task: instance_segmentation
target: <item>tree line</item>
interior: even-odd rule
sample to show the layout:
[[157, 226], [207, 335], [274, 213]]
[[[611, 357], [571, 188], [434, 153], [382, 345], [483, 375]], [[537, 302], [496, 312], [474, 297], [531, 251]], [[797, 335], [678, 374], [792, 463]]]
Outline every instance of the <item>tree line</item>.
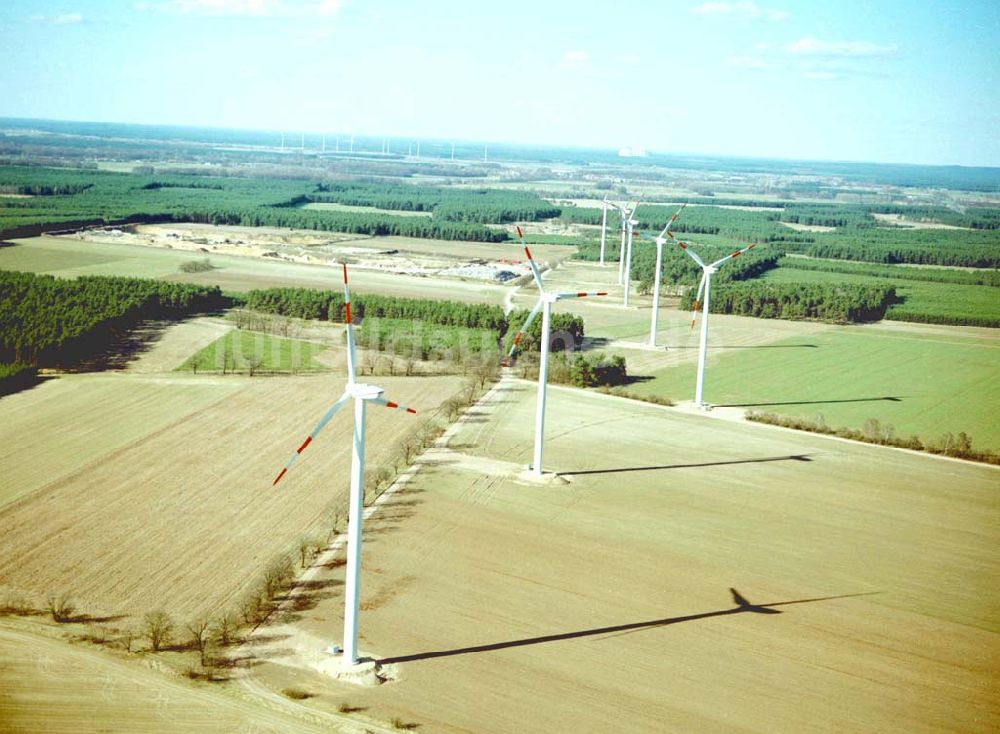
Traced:
[[71, 365], [97, 355], [111, 343], [116, 335], [133, 327], [141, 320], [155, 318], [175, 318], [226, 306], [230, 303], [217, 286], [200, 286], [124, 277], [84, 276], [74, 280], [59, 279], [52, 276], [0, 270], [0, 362], [46, 367]]
[[517, 221], [532, 221], [559, 216], [560, 209], [530, 192], [514, 190], [479, 188], [450, 188], [422, 185], [391, 183], [340, 182], [319, 184], [314, 192], [306, 200], [317, 202], [333, 202], [347, 205], [364, 206], [403, 211], [432, 212], [435, 219], [483, 224], [490, 223], [495, 224]]
[[[502, 307], [486, 304], [473, 304], [442, 300], [418, 299], [371, 294], [353, 294], [351, 304], [352, 319], [356, 323], [370, 317], [382, 319], [416, 321], [443, 326], [488, 330], [495, 334], [497, 342], [506, 341], [506, 349], [510, 348], [515, 331], [521, 327], [528, 315], [528, 310], [518, 309], [505, 316]], [[245, 308], [260, 312], [307, 319], [340, 321], [344, 320], [344, 304], [342, 291], [321, 291], [303, 288], [252, 289], [245, 296]], [[552, 315], [551, 328], [553, 336], [560, 335], [552, 344], [553, 351], [579, 348], [585, 337], [585, 323], [581, 317], [570, 313], [556, 313]], [[539, 351], [542, 318], [538, 317], [533, 322], [520, 344], [521, 351]], [[376, 341], [380, 340], [386, 335], [380, 335]]]
[[[736, 315], [794, 320], [812, 319], [838, 323], [878, 321], [885, 317], [886, 310], [899, 301], [894, 286], [884, 285], [815, 283], [803, 284], [754, 281], [713, 284], [710, 302], [710, 312]], [[693, 287], [685, 293], [681, 301], [681, 309], [692, 309], [696, 293]]]

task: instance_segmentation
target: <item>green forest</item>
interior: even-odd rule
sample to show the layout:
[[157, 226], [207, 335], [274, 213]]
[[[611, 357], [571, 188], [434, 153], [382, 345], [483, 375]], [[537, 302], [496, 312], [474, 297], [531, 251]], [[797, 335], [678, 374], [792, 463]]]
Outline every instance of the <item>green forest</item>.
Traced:
[[[746, 281], [720, 284], [717, 289], [713, 283], [709, 307], [710, 312], [764, 318], [774, 318], [796, 320], [807, 319], [841, 323], [877, 321], [885, 317], [886, 310], [898, 300], [895, 289], [888, 285], [811, 283], [807, 284]], [[695, 293], [693, 288], [687, 291], [681, 302], [681, 309], [693, 309]]]
[[229, 302], [217, 286], [200, 286], [122, 277], [87, 276], [71, 280], [20, 272], [0, 271], [0, 363], [27, 365], [37, 367], [66, 367], [96, 356], [112, 342], [114, 338], [144, 319], [178, 318], [227, 306]]

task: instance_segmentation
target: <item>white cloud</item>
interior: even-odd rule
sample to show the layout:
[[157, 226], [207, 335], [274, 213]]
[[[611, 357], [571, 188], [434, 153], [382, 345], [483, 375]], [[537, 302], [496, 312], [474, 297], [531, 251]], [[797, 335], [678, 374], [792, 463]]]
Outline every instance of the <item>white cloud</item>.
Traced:
[[78, 12], [71, 12], [56, 16], [34, 15], [26, 17], [25, 21], [29, 23], [44, 23], [56, 25], [70, 25], [79, 24], [84, 22], [84, 16]]
[[792, 54], [805, 56], [842, 57], [863, 57], [884, 56], [894, 54], [897, 50], [896, 45], [880, 45], [865, 41], [825, 41], [810, 37], [805, 37], [785, 45], [785, 50]]
[[138, 11], [157, 11], [217, 17], [298, 17], [319, 16], [328, 17], [336, 15], [342, 10], [344, 4], [343, 0], [311, 0], [307, 2], [288, 0], [161, 0], [157, 1], [141, 0], [133, 6]]
[[690, 8], [690, 11], [696, 14], [706, 16], [729, 16], [753, 19], [764, 19], [774, 21], [783, 21], [788, 19], [789, 15], [786, 11], [773, 8], [766, 8], [758, 6], [755, 2], [747, 1], [731, 3], [727, 2], [718, 2], [710, 1]]
[[839, 75], [830, 71], [808, 71], [803, 74], [804, 77], [808, 79], [824, 81], [833, 80], [839, 78]]
[[564, 61], [571, 64], [583, 64], [587, 62], [589, 58], [587, 51], [577, 50], [570, 50], [565, 53], [563, 57]]

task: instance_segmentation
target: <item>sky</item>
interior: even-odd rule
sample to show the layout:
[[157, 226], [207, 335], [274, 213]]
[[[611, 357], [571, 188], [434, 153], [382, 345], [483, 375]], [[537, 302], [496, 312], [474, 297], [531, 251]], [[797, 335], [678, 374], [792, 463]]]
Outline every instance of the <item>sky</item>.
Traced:
[[425, 0], [6, 0], [0, 4], [0, 116], [241, 128], [611, 148], [631, 147], [664, 153], [984, 166], [1000, 166], [1000, 1], [973, 2], [812, 0], [609, 2]]

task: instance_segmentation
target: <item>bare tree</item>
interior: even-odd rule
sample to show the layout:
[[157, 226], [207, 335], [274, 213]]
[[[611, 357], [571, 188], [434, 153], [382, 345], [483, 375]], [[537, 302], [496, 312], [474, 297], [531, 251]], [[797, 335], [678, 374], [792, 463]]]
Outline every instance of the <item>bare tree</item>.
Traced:
[[368, 367], [369, 374], [373, 375], [378, 363], [379, 355], [375, 350], [367, 350], [365, 357], [365, 362]]
[[412, 357], [408, 357], [405, 362], [405, 375], [410, 376], [414, 373], [415, 361]]
[[231, 612], [226, 612], [217, 618], [214, 627], [217, 640], [220, 645], [227, 646], [232, 642], [238, 627], [237, 616]]
[[55, 622], [61, 623], [70, 621], [71, 616], [75, 610], [75, 606], [69, 594], [50, 594], [46, 600], [46, 607]]
[[247, 362], [250, 377], [253, 377], [263, 363], [263, 356], [258, 354], [256, 348]]
[[301, 538], [299, 542], [299, 546], [300, 562], [301, 568], [306, 568], [306, 561], [308, 556], [310, 556], [313, 550], [314, 544], [312, 540], [307, 538]]
[[162, 611], [156, 611], [145, 614], [144, 623], [145, 633], [150, 642], [151, 649], [155, 652], [159, 650], [170, 643], [172, 636], [174, 626], [172, 621], [168, 615]]
[[260, 594], [255, 592], [250, 592], [240, 601], [240, 612], [245, 624], [251, 627], [260, 621], [263, 606]]
[[200, 617], [187, 623], [186, 628], [190, 635], [191, 643], [199, 652], [200, 656], [200, 662], [203, 667], [206, 663], [206, 652], [210, 636], [210, 623], [208, 619], [204, 617]]
[[416, 455], [419, 449], [418, 443], [414, 438], [410, 437], [405, 440], [402, 444], [401, 449], [404, 460], [404, 465], [408, 466]]
[[135, 628], [130, 625], [123, 628], [120, 632], [120, 641], [124, 650], [129, 653], [132, 651], [132, 646], [137, 635]]
[[294, 577], [294, 570], [291, 560], [286, 556], [280, 556], [271, 561], [265, 571], [263, 582], [263, 586], [266, 596], [269, 600], [273, 600], [284, 587], [290, 579]]

